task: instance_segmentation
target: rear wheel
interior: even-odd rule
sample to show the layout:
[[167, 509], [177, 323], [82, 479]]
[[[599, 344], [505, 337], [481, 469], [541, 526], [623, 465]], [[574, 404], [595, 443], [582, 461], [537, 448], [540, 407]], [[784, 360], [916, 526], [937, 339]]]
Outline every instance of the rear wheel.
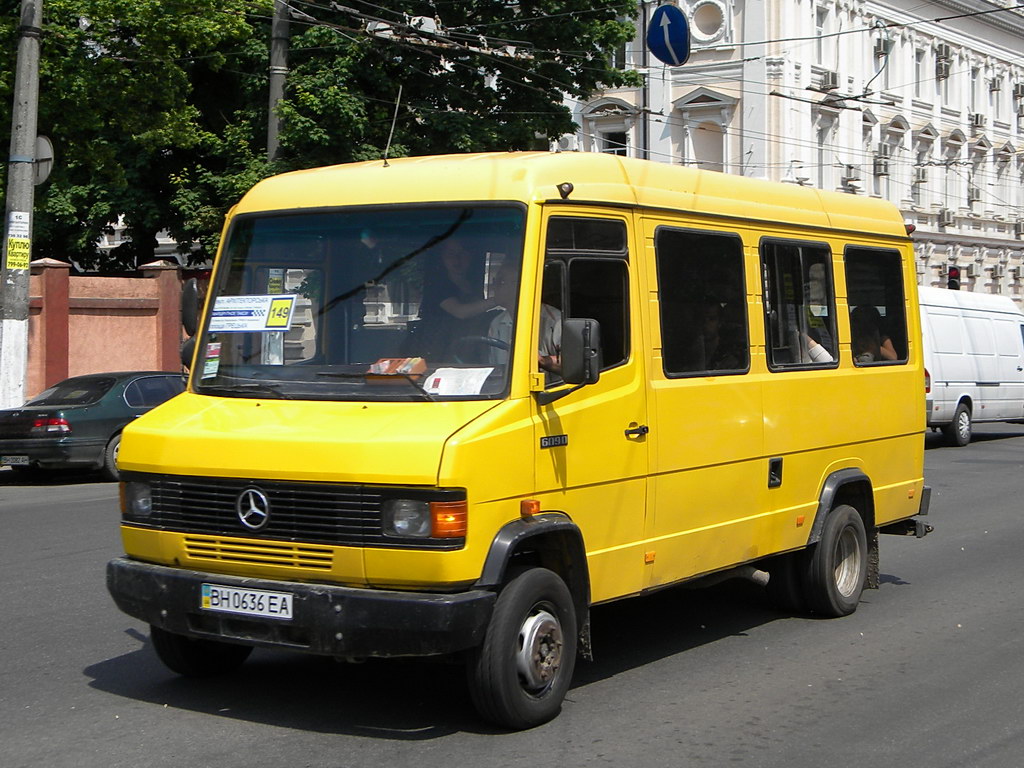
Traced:
[[551, 570], [533, 567], [513, 578], [499, 594], [483, 644], [469, 660], [468, 677], [471, 697], [480, 715], [492, 723], [512, 729], [530, 728], [548, 721], [557, 715], [570, 684], [575, 662], [577, 623], [571, 595], [563, 580]]
[[211, 677], [231, 672], [242, 664], [253, 650], [252, 646], [238, 645], [203, 639], [196, 639], [172, 633], [155, 626], [151, 626], [151, 642], [158, 657], [170, 670], [187, 677]]
[[972, 433], [972, 421], [970, 409], [966, 403], [960, 402], [956, 409], [951, 423], [943, 427], [943, 431], [950, 444], [960, 447], [968, 445], [971, 439]]
[[845, 505], [841, 505], [832, 510], [825, 522], [820, 541], [807, 551], [804, 574], [804, 594], [808, 606], [813, 612], [823, 616], [834, 617], [849, 615], [855, 611], [866, 583], [868, 560], [866, 532], [862, 518], [855, 508]]
[[121, 478], [117, 465], [117, 460], [121, 438], [120, 433], [111, 438], [104, 451], [103, 458], [103, 473], [109, 480], [117, 481]]

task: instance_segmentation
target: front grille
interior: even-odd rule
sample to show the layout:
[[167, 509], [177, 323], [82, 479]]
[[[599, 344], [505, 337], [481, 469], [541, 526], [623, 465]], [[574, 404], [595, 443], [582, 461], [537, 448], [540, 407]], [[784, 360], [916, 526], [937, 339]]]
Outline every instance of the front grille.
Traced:
[[185, 549], [190, 558], [204, 560], [237, 564], [253, 564], [291, 567], [318, 570], [330, 570], [333, 561], [332, 550], [326, 547], [276, 542], [243, 543], [236, 541], [231, 541], [212, 536], [189, 535], [185, 537]]
[[[399, 539], [383, 536], [381, 521], [383, 499], [397, 497], [423, 497], [426, 490], [381, 486], [291, 482], [123, 473], [123, 479], [143, 481], [151, 487], [153, 512], [145, 521], [133, 520], [133, 524], [211, 537], [195, 542], [214, 547], [206, 557], [251, 563], [244, 548], [229, 553], [221, 543], [212, 545], [218, 535], [249, 539], [345, 546], [456, 550], [464, 545], [464, 539]], [[269, 520], [263, 529], [253, 531], [242, 524], [236, 508], [239, 495], [248, 488], [256, 488], [266, 496], [270, 506]], [[291, 558], [303, 558], [303, 566], [308, 567], [309, 552], [297, 550], [278, 553], [283, 559], [275, 564], [292, 564]], [[437, 489], [429, 493], [435, 498], [450, 498], [451, 491]], [[268, 562], [267, 557], [278, 557], [265, 552], [257, 556], [257, 562]]]

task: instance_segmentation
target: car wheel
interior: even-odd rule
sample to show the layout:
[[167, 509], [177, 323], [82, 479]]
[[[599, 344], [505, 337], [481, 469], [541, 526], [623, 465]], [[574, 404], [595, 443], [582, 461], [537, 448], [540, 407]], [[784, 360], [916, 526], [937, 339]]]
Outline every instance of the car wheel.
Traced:
[[551, 570], [532, 567], [513, 578], [499, 594], [482, 646], [476, 650], [468, 665], [468, 675], [471, 697], [482, 718], [500, 726], [513, 729], [525, 729], [547, 722], [558, 714], [570, 683], [575, 663], [577, 622], [571, 595], [563, 580]]
[[109, 480], [119, 481], [120, 475], [117, 465], [117, 460], [121, 438], [120, 433], [111, 438], [104, 451], [103, 458], [103, 472]]
[[232, 644], [204, 639], [196, 639], [169, 632], [158, 627], [151, 626], [150, 638], [154, 649], [160, 661], [172, 671], [187, 677], [211, 677], [231, 672], [242, 664], [253, 650], [252, 646]]
[[866, 582], [868, 561], [867, 539], [864, 523], [857, 510], [847, 505], [841, 505], [833, 509], [826, 520], [820, 540], [805, 553], [804, 595], [808, 606], [814, 613], [829, 617], [840, 617], [855, 612]]
[[950, 444], [959, 447], [963, 447], [969, 444], [972, 434], [972, 421], [970, 409], [965, 402], [960, 402], [956, 409], [951, 423], [943, 427], [943, 431]]

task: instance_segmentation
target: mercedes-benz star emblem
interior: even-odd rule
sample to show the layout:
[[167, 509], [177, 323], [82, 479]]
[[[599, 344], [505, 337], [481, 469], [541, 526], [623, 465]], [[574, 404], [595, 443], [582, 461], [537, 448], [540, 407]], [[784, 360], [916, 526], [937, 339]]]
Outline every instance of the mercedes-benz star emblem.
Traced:
[[256, 488], [247, 488], [239, 494], [236, 503], [236, 509], [238, 517], [243, 526], [254, 531], [260, 530], [266, 526], [270, 517], [270, 504], [266, 495], [260, 490]]

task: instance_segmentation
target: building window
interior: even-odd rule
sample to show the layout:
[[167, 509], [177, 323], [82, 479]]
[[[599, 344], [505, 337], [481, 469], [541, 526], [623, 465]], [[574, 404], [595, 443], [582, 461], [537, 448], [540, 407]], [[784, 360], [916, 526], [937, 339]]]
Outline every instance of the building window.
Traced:
[[815, 52], [817, 65], [827, 66], [826, 60], [830, 50], [828, 39], [825, 37], [828, 32], [829, 22], [829, 9], [822, 6], [815, 6], [815, 25], [816, 47]]
[[924, 96], [923, 85], [927, 78], [925, 71], [925, 51], [922, 49], [916, 49], [914, 55], [914, 97], [921, 98]]
[[627, 133], [623, 131], [616, 131], [614, 132], [602, 132], [599, 137], [600, 143], [600, 152], [610, 154], [626, 156], [628, 147], [627, 138]]

